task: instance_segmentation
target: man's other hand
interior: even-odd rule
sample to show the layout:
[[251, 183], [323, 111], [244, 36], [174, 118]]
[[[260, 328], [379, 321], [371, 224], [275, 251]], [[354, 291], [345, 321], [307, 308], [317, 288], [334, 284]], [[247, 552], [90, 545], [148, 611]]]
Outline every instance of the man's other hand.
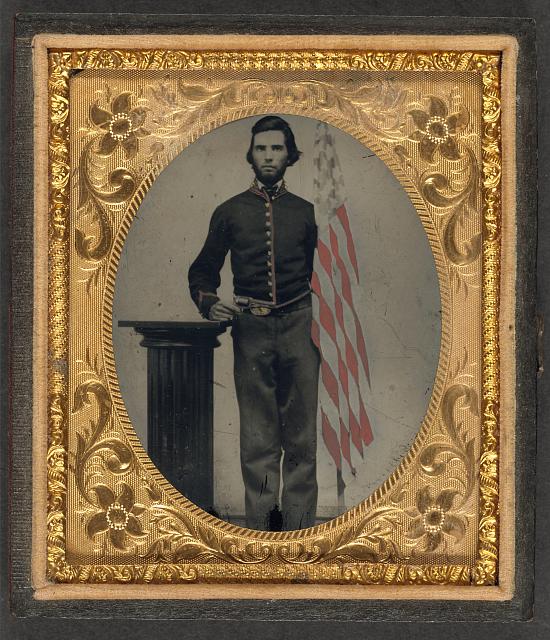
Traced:
[[231, 320], [234, 316], [240, 312], [240, 308], [237, 305], [220, 300], [213, 305], [212, 305], [209, 311], [209, 320], [218, 321], [224, 321]]

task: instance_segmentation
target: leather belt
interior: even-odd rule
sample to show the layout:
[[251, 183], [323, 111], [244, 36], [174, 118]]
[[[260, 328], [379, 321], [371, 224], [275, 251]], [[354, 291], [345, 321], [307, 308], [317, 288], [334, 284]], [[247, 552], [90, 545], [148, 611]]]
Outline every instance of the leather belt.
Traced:
[[269, 305], [263, 302], [242, 296], [235, 296], [234, 301], [241, 309], [244, 312], [250, 313], [255, 316], [282, 315], [311, 305], [311, 292], [308, 291], [284, 303], [277, 305]]

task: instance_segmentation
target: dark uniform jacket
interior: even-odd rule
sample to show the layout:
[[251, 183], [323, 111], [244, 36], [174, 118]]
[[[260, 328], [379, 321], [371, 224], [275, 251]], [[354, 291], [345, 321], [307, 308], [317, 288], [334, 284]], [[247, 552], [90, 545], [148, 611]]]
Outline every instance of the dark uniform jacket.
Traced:
[[250, 189], [231, 198], [216, 208], [211, 219], [208, 235], [203, 248], [189, 270], [189, 285], [192, 298], [202, 314], [207, 317], [211, 306], [218, 300], [216, 292], [220, 284], [220, 271], [224, 263], [226, 255], [230, 251], [235, 295], [250, 298], [269, 306], [280, 305], [293, 300], [308, 292], [310, 287], [317, 236], [313, 204], [287, 191], [283, 184], [271, 198], [254, 183]]

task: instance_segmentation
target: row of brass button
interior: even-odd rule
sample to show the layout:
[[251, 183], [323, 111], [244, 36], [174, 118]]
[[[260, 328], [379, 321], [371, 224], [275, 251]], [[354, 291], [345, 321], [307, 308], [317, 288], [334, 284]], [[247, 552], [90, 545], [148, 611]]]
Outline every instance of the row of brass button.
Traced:
[[[273, 272], [271, 259], [272, 253], [271, 248], [272, 244], [271, 237], [271, 230], [270, 228], [272, 224], [271, 219], [271, 211], [270, 202], [265, 202], [266, 210], [266, 232], [267, 240], [266, 245], [270, 248], [267, 250], [268, 260], [267, 258], [268, 273], [269, 271], [268, 285], [272, 288], [273, 280]], [[268, 294], [270, 298], [273, 298], [273, 294], [271, 290]]]

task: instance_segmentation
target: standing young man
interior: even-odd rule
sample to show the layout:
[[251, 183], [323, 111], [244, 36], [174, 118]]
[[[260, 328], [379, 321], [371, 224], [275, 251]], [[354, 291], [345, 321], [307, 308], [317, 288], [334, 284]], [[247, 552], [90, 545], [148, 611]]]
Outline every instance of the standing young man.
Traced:
[[[191, 295], [202, 315], [211, 320], [231, 320], [234, 351], [234, 376], [240, 415], [240, 438], [241, 464], [245, 490], [246, 524], [251, 529], [269, 530], [273, 514], [281, 507], [283, 530], [306, 528], [315, 525], [317, 498], [316, 459], [316, 426], [319, 366], [319, 354], [311, 339], [311, 280], [317, 236], [313, 204], [287, 191], [283, 177], [287, 167], [293, 165], [300, 157], [292, 131], [286, 121], [276, 116], [265, 116], [254, 125], [247, 158], [256, 176], [250, 188], [219, 205], [213, 213], [205, 245], [189, 269], [189, 283]], [[229, 251], [234, 283], [233, 301], [221, 300], [216, 294], [220, 281], [220, 272]], [[280, 493], [282, 456], [282, 489]]]

